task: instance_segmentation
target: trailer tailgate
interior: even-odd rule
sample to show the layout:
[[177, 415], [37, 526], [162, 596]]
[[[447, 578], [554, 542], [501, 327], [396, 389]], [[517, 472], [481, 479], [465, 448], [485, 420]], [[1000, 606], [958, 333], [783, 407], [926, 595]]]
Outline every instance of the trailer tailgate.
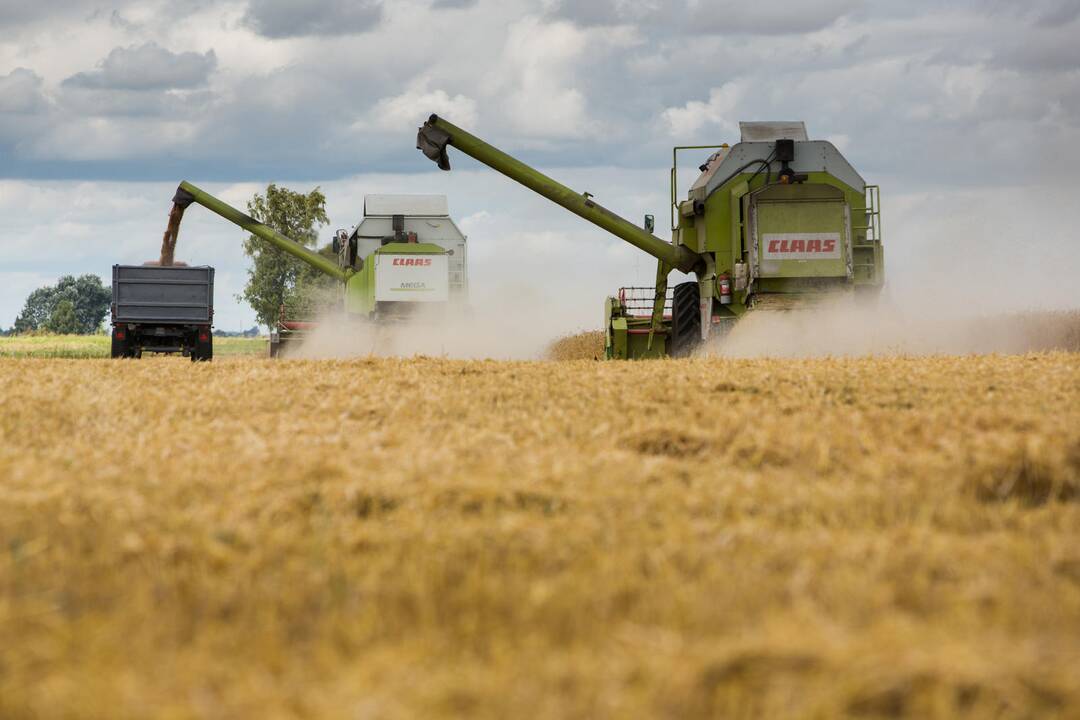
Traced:
[[208, 324], [212, 322], [214, 269], [207, 266], [151, 266], [113, 265], [112, 297], [113, 322], [174, 323]]

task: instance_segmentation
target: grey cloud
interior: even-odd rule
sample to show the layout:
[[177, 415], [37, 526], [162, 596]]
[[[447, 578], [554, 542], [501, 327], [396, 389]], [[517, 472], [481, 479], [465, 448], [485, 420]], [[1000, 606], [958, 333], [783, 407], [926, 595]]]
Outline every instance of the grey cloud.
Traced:
[[[17, 43], [33, 46], [34, 42], [26, 43], [26, 34], [36, 32], [49, 33], [60, 27], [68, 28], [84, 37], [100, 28], [107, 27], [122, 31], [134, 37], [143, 38], [159, 29], [165, 28], [194, 13], [208, 8], [220, 0], [97, 0], [0, 0], [0, 40], [12, 40]], [[132, 17], [141, 18], [138, 22], [132, 21]], [[135, 12], [127, 12], [134, 6]]]
[[66, 87], [58, 98], [63, 111], [84, 116], [136, 116], [168, 118], [173, 120], [195, 116], [205, 109], [214, 99], [213, 93], [205, 90], [178, 92], [158, 91], [151, 92], [120, 89], [103, 89], [76, 87]]
[[96, 70], [76, 74], [63, 81], [64, 86], [88, 88], [133, 90], [138, 91], [197, 87], [203, 85], [217, 65], [217, 59], [213, 50], [202, 53], [190, 52], [174, 53], [152, 42], [137, 46], [113, 49]]
[[35, 113], [47, 107], [47, 100], [43, 92], [43, 79], [32, 71], [25, 68], [17, 68], [5, 76], [0, 76], [0, 113], [24, 114]]
[[47, 2], [29, 2], [25, 0], [0, 0], [0, 27], [7, 28], [56, 16], [72, 10], [84, 10], [93, 8], [93, 0], [51, 0]]
[[739, 33], [769, 35], [780, 35], [813, 32], [829, 26], [858, 6], [858, 0], [818, 0], [814, 2], [791, 3], [733, 2], [701, 2], [688, 13], [688, 22], [684, 26], [689, 32], [722, 34]]
[[244, 17], [244, 22], [260, 35], [271, 38], [282, 38], [315, 35], [333, 36], [360, 33], [371, 29], [381, 21], [383, 13], [382, 0], [307, 0], [303, 2], [292, 0], [252, 0]]
[[1039, 25], [1047, 27], [1056, 27], [1073, 23], [1080, 15], [1080, 3], [1075, 2], [1075, 0], [1065, 0], [1058, 3], [1056, 7], [1051, 7], [1041, 14], [1037, 22]]
[[820, 0], [795, 4], [765, 3], [747, 3], [740, 0], [661, 0], [651, 3], [643, 3], [630, 0], [596, 0], [589, 2], [562, 0], [550, 10], [551, 15], [584, 25], [612, 25], [646, 23], [647, 27], [687, 34], [733, 34], [776, 35], [811, 32], [827, 27], [860, 5], [859, 0]]
[[30, 69], [18, 68], [0, 78], [0, 167], [12, 164], [12, 157], [34, 143], [51, 125], [51, 117], [54, 113], [53, 107], [43, 90], [43, 79]]
[[119, 10], [113, 9], [109, 17], [109, 24], [112, 27], [132, 32], [140, 31], [140, 27], [137, 23], [130, 21], [123, 16]]
[[1032, 31], [1026, 39], [1014, 38], [993, 54], [992, 65], [1023, 71], [1044, 72], [1072, 72], [1080, 69], [1080, 45], [1076, 38], [1076, 30], [1064, 29]]
[[434, 0], [432, 7], [436, 9], [461, 9], [476, 6], [478, 1], [479, 0]]

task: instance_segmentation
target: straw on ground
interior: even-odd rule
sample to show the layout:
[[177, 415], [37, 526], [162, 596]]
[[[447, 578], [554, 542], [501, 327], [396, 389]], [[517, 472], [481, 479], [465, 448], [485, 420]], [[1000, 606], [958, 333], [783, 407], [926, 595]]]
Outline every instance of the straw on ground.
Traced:
[[1076, 717], [1080, 703], [1080, 358], [1060, 353], [1009, 357], [753, 361], [698, 360], [631, 363], [414, 360], [286, 361], [238, 358], [197, 365], [178, 359], [104, 362], [0, 359], [5, 411], [0, 416], [0, 717], [778, 717]]

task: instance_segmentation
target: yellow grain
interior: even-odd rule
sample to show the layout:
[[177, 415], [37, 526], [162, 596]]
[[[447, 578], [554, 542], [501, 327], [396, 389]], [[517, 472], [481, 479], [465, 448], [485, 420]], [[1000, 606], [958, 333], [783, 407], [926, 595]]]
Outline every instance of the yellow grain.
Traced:
[[1080, 397], [1080, 355], [1050, 353], [1013, 356], [796, 360], [693, 360], [628, 363], [413, 360], [283, 361], [239, 357], [202, 365], [168, 358], [134, 361], [0, 360], [0, 717], [9, 718], [801, 717], [1076, 717], [1080, 710]]

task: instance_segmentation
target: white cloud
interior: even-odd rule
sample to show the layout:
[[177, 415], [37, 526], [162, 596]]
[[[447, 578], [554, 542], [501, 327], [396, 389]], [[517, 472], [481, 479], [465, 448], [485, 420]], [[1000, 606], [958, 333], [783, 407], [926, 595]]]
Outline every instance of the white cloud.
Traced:
[[427, 79], [421, 79], [414, 87], [401, 94], [379, 100], [367, 114], [353, 125], [354, 130], [366, 131], [373, 128], [391, 132], [397, 132], [403, 129], [421, 125], [431, 113], [445, 115], [456, 123], [465, 127], [475, 127], [478, 123], [477, 104], [473, 99], [461, 94], [450, 95], [443, 89], [427, 90]]
[[500, 77], [499, 92], [503, 109], [514, 131], [533, 137], [549, 138], [590, 136], [597, 131], [596, 123], [588, 117], [585, 95], [574, 83], [584, 68], [581, 59], [591, 38], [588, 33], [567, 22], [545, 23], [534, 17], [526, 17], [511, 26], [507, 32], [502, 61], [496, 71]]
[[708, 101], [691, 100], [681, 107], [670, 107], [661, 112], [661, 117], [666, 126], [669, 135], [675, 138], [691, 138], [699, 131], [708, 126], [714, 126], [723, 131], [732, 132], [738, 128], [738, 106], [745, 93], [738, 82], [728, 82], [710, 91]]

